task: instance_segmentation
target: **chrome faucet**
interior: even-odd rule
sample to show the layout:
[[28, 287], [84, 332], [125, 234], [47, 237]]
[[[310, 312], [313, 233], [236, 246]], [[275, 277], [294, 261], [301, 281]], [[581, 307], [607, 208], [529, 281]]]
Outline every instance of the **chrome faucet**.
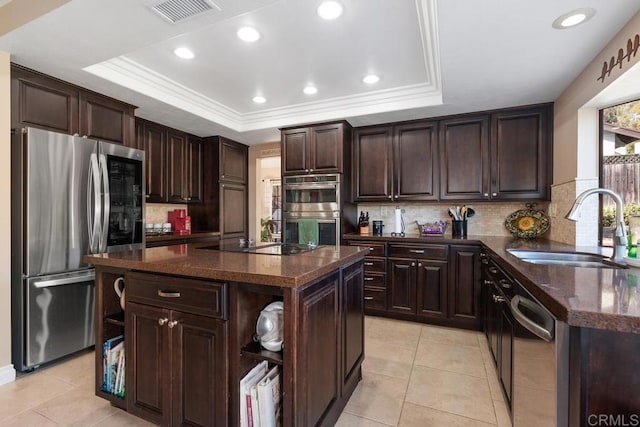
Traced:
[[593, 194], [608, 194], [614, 199], [616, 206], [616, 224], [614, 242], [614, 248], [613, 253], [610, 259], [615, 262], [625, 264], [624, 257], [626, 253], [627, 241], [626, 231], [624, 221], [624, 204], [621, 196], [613, 191], [608, 189], [600, 188], [592, 188], [581, 193], [576, 199], [571, 209], [564, 218], [574, 221], [578, 220], [582, 204], [587, 197]]

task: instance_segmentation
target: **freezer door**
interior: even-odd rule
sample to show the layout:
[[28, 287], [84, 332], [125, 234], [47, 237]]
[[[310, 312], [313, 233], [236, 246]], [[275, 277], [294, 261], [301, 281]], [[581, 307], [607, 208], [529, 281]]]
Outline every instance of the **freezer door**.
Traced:
[[[89, 194], [89, 183], [97, 178], [97, 169], [90, 167], [91, 156], [95, 157], [97, 152], [97, 141], [30, 128], [23, 136], [24, 191], [23, 202], [23, 240], [25, 245], [24, 276], [30, 276], [86, 268], [87, 266], [82, 260], [83, 255], [89, 252], [90, 221], [89, 216], [95, 215], [94, 204], [95, 193]], [[90, 233], [96, 234], [98, 229], [94, 226]]]
[[75, 272], [26, 279], [23, 284], [26, 288], [25, 339], [24, 369], [39, 365], [88, 347], [94, 344], [94, 326], [95, 322], [94, 303], [95, 274], [93, 269]]

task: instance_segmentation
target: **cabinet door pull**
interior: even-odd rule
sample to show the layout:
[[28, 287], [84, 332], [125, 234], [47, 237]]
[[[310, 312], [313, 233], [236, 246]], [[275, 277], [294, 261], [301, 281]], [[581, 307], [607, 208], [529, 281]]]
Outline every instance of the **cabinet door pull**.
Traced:
[[412, 267], [416, 265], [415, 261], [414, 263], [413, 261], [411, 264]]
[[376, 249], [373, 247], [369, 247], [370, 252], [371, 251], [374, 251]]
[[497, 268], [493, 267], [489, 267], [489, 269], [488, 269], [490, 273], [495, 274], [498, 272]]
[[487, 285], [492, 285], [493, 283], [493, 281], [491, 280], [484, 280], [484, 284]]
[[371, 296], [366, 296], [365, 295], [364, 300], [372, 300], [375, 298]]
[[162, 326], [168, 322], [168, 318], [161, 318], [159, 320], [158, 318], [158, 323], [161, 327]]
[[422, 263], [418, 263], [418, 267], [422, 267]]
[[409, 252], [419, 254], [424, 254], [425, 252], [425, 250], [409, 249]]
[[364, 281], [372, 281], [375, 279], [372, 277], [366, 277], [365, 276]]
[[375, 264], [372, 262], [364, 262], [364, 265], [367, 266], [372, 266]]
[[513, 285], [512, 284], [508, 279], [500, 279], [498, 283], [499, 283], [500, 286], [506, 289], [511, 289]]
[[158, 290], [157, 292], [158, 296], [166, 298], [177, 298], [181, 297], [181, 296], [180, 292], [166, 291]]
[[169, 322], [168, 323], [168, 327], [172, 329], [173, 328], [178, 324], [178, 321], [174, 320], [173, 320]]

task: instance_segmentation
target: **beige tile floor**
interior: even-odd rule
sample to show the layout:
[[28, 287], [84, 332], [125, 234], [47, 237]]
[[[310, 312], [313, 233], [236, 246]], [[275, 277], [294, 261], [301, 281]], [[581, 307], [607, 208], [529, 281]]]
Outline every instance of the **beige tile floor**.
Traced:
[[[480, 333], [367, 316], [365, 320], [365, 360], [363, 364], [363, 379], [356, 389], [336, 425], [340, 427], [429, 426], [510, 426], [509, 418], [496, 377], [484, 336]], [[89, 351], [49, 367], [44, 367], [30, 374], [20, 375], [16, 381], [0, 387], [0, 426], [149, 426], [152, 425], [112, 406], [106, 401], [94, 396], [94, 365], [93, 352]]]

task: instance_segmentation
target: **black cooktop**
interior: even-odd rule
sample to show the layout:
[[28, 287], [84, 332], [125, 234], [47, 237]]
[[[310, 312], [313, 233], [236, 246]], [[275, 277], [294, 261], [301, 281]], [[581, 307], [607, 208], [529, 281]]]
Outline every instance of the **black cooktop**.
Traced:
[[218, 250], [225, 252], [235, 252], [260, 254], [281, 255], [293, 255], [311, 251], [317, 247], [304, 244], [282, 243], [260, 243], [249, 245], [242, 245], [237, 242], [223, 242], [218, 245], [200, 247], [200, 249]]

